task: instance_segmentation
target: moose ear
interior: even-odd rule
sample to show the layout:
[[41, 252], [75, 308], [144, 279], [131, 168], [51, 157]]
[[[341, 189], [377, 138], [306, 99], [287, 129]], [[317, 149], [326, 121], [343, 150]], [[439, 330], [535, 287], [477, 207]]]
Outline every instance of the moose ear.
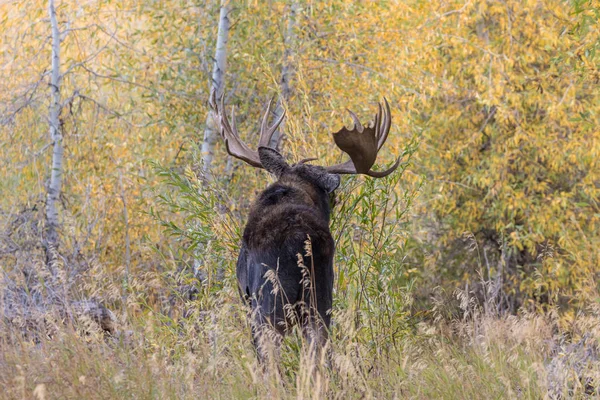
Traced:
[[269, 172], [279, 178], [284, 172], [290, 168], [280, 153], [273, 149], [268, 147], [262, 147], [262, 146], [258, 148], [258, 153], [260, 161], [263, 167]]
[[333, 174], [327, 173], [320, 178], [319, 179], [319, 185], [329, 193], [331, 193], [339, 187], [341, 179], [339, 175], [337, 174]]

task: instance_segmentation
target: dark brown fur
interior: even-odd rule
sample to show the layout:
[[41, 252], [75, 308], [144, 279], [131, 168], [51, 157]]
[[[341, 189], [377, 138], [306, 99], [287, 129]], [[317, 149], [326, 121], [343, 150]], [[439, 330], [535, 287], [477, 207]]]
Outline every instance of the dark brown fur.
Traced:
[[[243, 234], [242, 245], [236, 269], [239, 287], [242, 296], [252, 309], [252, 325], [255, 344], [261, 358], [265, 330], [271, 330], [283, 336], [293, 324], [299, 323], [310, 342], [320, 349], [326, 340], [331, 318], [333, 279], [333, 259], [335, 244], [329, 229], [330, 213], [330, 196], [339, 184], [339, 176], [328, 173], [321, 167], [304, 164], [289, 166], [275, 150], [260, 147], [259, 152], [263, 166], [278, 178], [276, 182], [265, 189], [254, 202]], [[274, 275], [274, 280], [267, 277], [269, 271]], [[305, 266], [304, 273], [299, 263]], [[310, 247], [307, 252], [307, 240]]]

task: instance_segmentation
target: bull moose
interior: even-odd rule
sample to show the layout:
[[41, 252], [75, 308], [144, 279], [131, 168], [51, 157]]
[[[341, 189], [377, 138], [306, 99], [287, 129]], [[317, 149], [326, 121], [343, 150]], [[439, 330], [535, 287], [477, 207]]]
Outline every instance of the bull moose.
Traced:
[[363, 126], [356, 115], [348, 110], [354, 122], [353, 129], [343, 128], [333, 134], [335, 145], [351, 157], [347, 162], [331, 166], [318, 166], [307, 163], [316, 159], [305, 159], [290, 165], [276, 149], [269, 147], [272, 136], [284, 118], [284, 112], [270, 127], [268, 123], [271, 101], [262, 120], [258, 150], [252, 150], [241, 140], [236, 127], [233, 107], [230, 122], [224, 112], [224, 101], [222, 96], [219, 105], [213, 92], [210, 103], [215, 113], [228, 153], [254, 167], [263, 168], [273, 175], [277, 180], [258, 195], [251, 208], [243, 234], [236, 270], [239, 291], [242, 298], [251, 308], [251, 325], [254, 344], [260, 361], [266, 357], [267, 339], [277, 347], [281, 338], [295, 324], [299, 324], [305, 337], [315, 351], [319, 351], [327, 341], [331, 318], [333, 283], [334, 277], [333, 262], [335, 243], [329, 228], [331, 208], [330, 200], [340, 183], [340, 174], [363, 174], [376, 178], [385, 177], [397, 169], [401, 157], [386, 171], [371, 171], [379, 151], [386, 141], [391, 125], [390, 107], [386, 99], [379, 109], [372, 124]]

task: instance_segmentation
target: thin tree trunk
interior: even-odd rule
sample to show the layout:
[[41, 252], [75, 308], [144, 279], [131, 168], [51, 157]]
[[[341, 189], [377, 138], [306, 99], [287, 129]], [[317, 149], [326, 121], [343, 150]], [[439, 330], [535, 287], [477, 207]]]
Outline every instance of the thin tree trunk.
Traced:
[[[216, 49], [211, 84], [211, 94], [214, 90], [218, 99], [223, 94], [224, 86], [224, 76], [226, 69], [226, 54], [228, 37], [230, 25], [229, 16], [230, 9], [229, 0], [221, 0], [221, 4], [218, 31]], [[205, 179], [210, 179], [210, 169], [214, 155], [214, 148], [217, 138], [217, 130], [214, 123], [214, 119], [212, 110], [208, 112], [202, 146], [202, 151], [203, 171]]]
[[[280, 83], [280, 88], [281, 96], [277, 103], [274, 119], [276, 120], [284, 113], [284, 104], [289, 101], [291, 94], [291, 86], [290, 84], [294, 70], [292, 60], [293, 60], [296, 38], [296, 33], [295, 33], [298, 8], [298, 4], [296, 0], [290, 0], [289, 9], [287, 30], [284, 39], [284, 47], [285, 47], [282, 66], [282, 71]], [[280, 143], [281, 134], [281, 130], [284, 124], [282, 123], [272, 137], [269, 145], [273, 148], [278, 148]]]
[[47, 244], [55, 250], [58, 246], [58, 229], [59, 225], [57, 205], [61, 191], [63, 164], [63, 139], [59, 117], [61, 109], [60, 82], [61, 78], [60, 69], [60, 36], [54, 3], [54, 0], [49, 0], [49, 12], [52, 34], [52, 56], [51, 91], [51, 102], [49, 112], [49, 130], [53, 146], [52, 160], [50, 181], [47, 192], [46, 208], [47, 236]]

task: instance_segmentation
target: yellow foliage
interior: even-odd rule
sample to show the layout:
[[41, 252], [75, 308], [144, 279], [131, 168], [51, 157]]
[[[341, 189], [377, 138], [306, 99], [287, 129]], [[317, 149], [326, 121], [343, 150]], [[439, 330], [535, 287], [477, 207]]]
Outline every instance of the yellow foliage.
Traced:
[[[462, 249], [454, 259], [449, 259], [464, 231], [473, 232], [478, 241], [489, 248], [493, 271], [504, 261], [509, 277], [532, 284], [530, 288], [517, 287], [532, 296], [569, 296], [589, 290], [599, 269], [600, 102], [598, 56], [592, 51], [599, 38], [598, 24], [589, 24], [584, 36], [575, 33], [579, 19], [562, 0], [533, 1], [361, 2], [307, 0], [302, 3], [293, 62], [295, 71], [288, 115], [286, 151], [293, 159], [316, 154], [325, 162], [341, 161], [328, 136], [345, 122], [344, 109], [349, 108], [364, 116], [385, 95], [393, 106], [393, 132], [379, 163], [387, 163], [415, 133], [422, 141], [412, 168], [405, 176], [404, 188], [416, 187], [424, 175], [428, 181], [414, 210], [415, 235], [430, 255], [418, 260], [424, 283], [436, 281], [441, 270], [452, 270], [445, 278], [453, 284], [473, 276], [486, 262]], [[164, 2], [81, 3], [64, 0], [57, 8], [64, 34], [62, 71], [69, 71], [61, 84], [64, 101], [79, 93], [63, 111], [66, 150], [64, 219], [72, 218], [88, 249], [103, 249], [101, 260], [113, 269], [122, 264], [124, 227], [122, 191], [131, 216], [128, 228], [139, 263], [150, 257], [143, 240], [160, 241], [161, 231], [146, 214], [154, 201], [150, 189], [157, 189], [148, 158], [172, 166], [192, 164], [193, 144], [200, 141], [207, 110], [208, 88], [216, 32], [217, 1], [196, 6], [184, 1]], [[2, 114], [10, 117], [0, 125], [4, 142], [0, 148], [0, 208], [11, 210], [40, 199], [48, 172], [47, 79], [44, 74], [51, 64], [44, 1], [0, 5], [2, 20], [0, 59], [4, 78], [0, 84]], [[238, 105], [240, 132], [253, 131], [265, 100], [278, 90], [286, 2], [236, 2], [228, 52], [227, 93], [231, 93], [230, 103]], [[253, 170], [237, 169], [232, 181], [240, 191], [253, 191], [260, 185]], [[216, 172], [225, 170], [225, 151], [217, 148]], [[249, 200], [241, 198], [236, 207], [243, 210]], [[543, 251], [553, 247], [552, 257]]]

